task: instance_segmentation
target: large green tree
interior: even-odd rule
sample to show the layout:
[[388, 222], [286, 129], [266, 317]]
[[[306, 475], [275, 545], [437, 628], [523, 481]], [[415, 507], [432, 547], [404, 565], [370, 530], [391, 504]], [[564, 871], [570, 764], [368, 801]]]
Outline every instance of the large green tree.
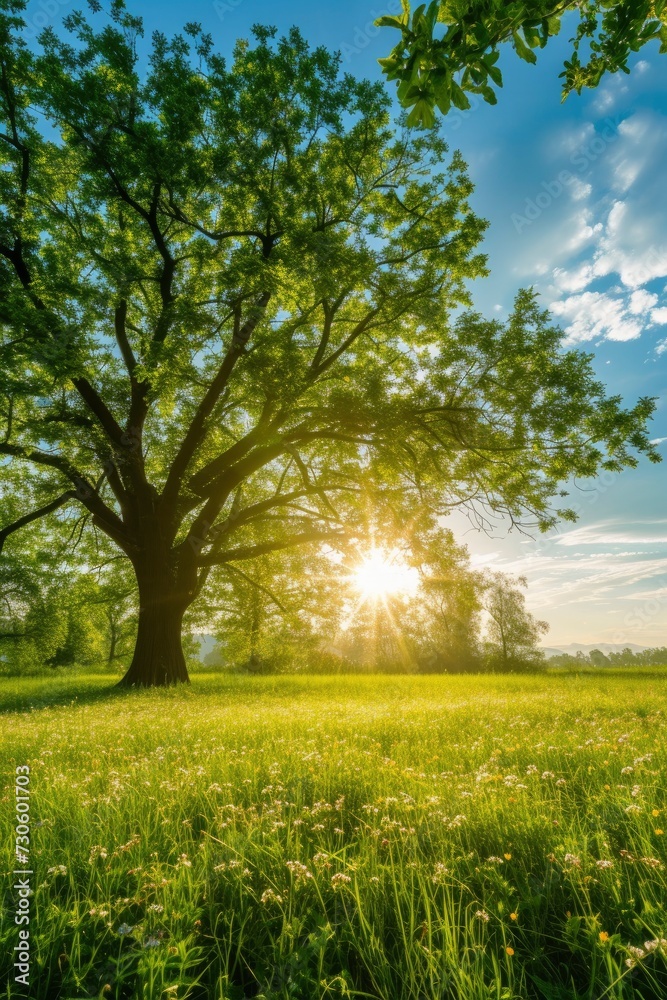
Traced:
[[536, 51], [545, 47], [551, 37], [560, 33], [565, 15], [578, 15], [576, 26], [572, 17], [565, 22], [574, 30], [571, 53], [562, 72], [564, 100], [572, 91], [580, 93], [583, 88], [597, 86], [605, 73], [627, 72], [630, 55], [652, 40], [659, 40], [661, 53], [667, 52], [667, 3], [663, 0], [484, 0], [436, 0], [413, 8], [408, 0], [401, 0], [403, 12], [400, 16], [382, 16], [376, 23], [400, 30], [401, 38], [387, 58], [379, 60], [388, 79], [397, 82], [399, 99], [410, 112], [408, 124], [430, 127], [435, 123], [436, 109], [446, 115], [452, 105], [463, 110], [470, 108], [469, 93], [477, 94], [491, 104], [497, 103], [496, 89], [502, 86], [502, 75], [498, 63], [501, 45], [509, 44], [520, 58], [530, 63], [536, 63]]
[[240, 41], [228, 66], [195, 24], [171, 41], [156, 33], [144, 73], [136, 49], [142, 26], [117, 2], [99, 29], [77, 13], [65, 19], [70, 41], [46, 31], [36, 54], [21, 42], [20, 0], [0, 0], [0, 310], [1, 476], [30, 503], [1, 533], [8, 545], [30, 521], [74, 505], [131, 560], [140, 603], [135, 654], [124, 683], [150, 686], [188, 679], [180, 638], [184, 613], [208, 584], [211, 570], [300, 544], [341, 543], [374, 523], [388, 526], [423, 505], [442, 512], [458, 503], [479, 504], [547, 526], [561, 513], [551, 502], [561, 480], [637, 463], [632, 449], [652, 453], [645, 428], [653, 404], [645, 399], [628, 412], [594, 380], [587, 355], [559, 352], [560, 335], [525, 293], [506, 327], [467, 315], [451, 327], [451, 311], [469, 301], [464, 283], [485, 270], [476, 249], [484, 227], [467, 206], [471, 187], [460, 157], [450, 157], [437, 133], [393, 132], [383, 88], [340, 75], [337, 57], [308, 47], [296, 30], [276, 43], [271, 30], [256, 28], [254, 45]]

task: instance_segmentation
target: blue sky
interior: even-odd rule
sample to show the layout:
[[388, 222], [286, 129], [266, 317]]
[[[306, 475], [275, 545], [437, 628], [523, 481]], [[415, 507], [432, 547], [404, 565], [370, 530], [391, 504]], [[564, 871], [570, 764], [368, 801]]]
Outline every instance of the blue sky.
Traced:
[[[465, 113], [453, 112], [442, 125], [451, 147], [461, 149], [475, 184], [474, 209], [491, 223], [485, 242], [492, 274], [472, 288], [476, 307], [489, 315], [506, 316], [518, 287], [534, 285], [564, 331], [565, 340], [595, 354], [595, 368], [613, 393], [620, 393], [630, 402], [643, 394], [660, 398], [652, 433], [667, 458], [667, 205], [665, 175], [667, 160], [667, 58], [658, 56], [656, 44], [635, 56], [632, 74], [607, 78], [597, 90], [561, 103], [558, 77], [567, 49], [567, 30], [539, 55], [537, 66], [530, 67], [509, 52], [500, 60], [506, 83], [495, 108], [481, 103]], [[607, 642], [667, 645], [667, 467], [642, 462], [639, 469], [573, 489], [572, 502], [580, 511], [580, 521], [533, 541], [500, 529], [494, 539], [480, 534], [462, 519], [449, 519], [477, 563], [527, 575], [530, 606], [552, 625], [547, 644]], [[224, 53], [257, 22], [276, 25], [281, 31], [297, 23], [309, 41], [340, 50], [344, 69], [360, 76], [379, 78], [377, 59], [390, 49], [396, 33], [373, 28], [374, 17], [400, 9], [399, 0], [371, 4], [349, 0], [328, 3], [264, 0], [193, 0], [189, 2], [133, 0], [130, 8], [143, 16], [147, 30], [177, 31], [185, 21], [199, 20]], [[35, 28], [57, 23], [69, 11], [85, 5], [75, 0], [39, 0], [28, 5], [27, 22]]]

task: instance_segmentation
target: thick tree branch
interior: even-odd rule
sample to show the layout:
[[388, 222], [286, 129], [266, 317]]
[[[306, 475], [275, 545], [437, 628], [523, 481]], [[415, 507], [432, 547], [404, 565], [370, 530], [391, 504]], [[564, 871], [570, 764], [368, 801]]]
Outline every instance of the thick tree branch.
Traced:
[[135, 545], [122, 521], [113, 510], [106, 505], [99, 495], [96, 488], [73, 466], [62, 456], [54, 455], [34, 449], [28, 449], [6, 443], [0, 443], [0, 453], [39, 465], [54, 468], [72, 482], [76, 489], [75, 496], [89, 511], [93, 516], [94, 523], [119, 544], [127, 554]]
[[247, 546], [243, 546], [214, 555], [205, 554], [198, 559], [199, 566], [207, 566], [222, 565], [229, 562], [251, 559], [264, 554], [318, 541], [346, 540], [350, 535], [342, 531], [319, 530], [294, 535], [280, 540], [274, 540]]
[[237, 362], [244, 352], [250, 338], [264, 314], [270, 298], [270, 293], [266, 292], [261, 295], [244, 324], [236, 324], [231, 346], [225, 355], [216, 375], [196, 410], [178, 452], [173, 461], [163, 491], [163, 501], [167, 507], [172, 505], [176, 497], [184, 474], [197, 449], [205, 439], [207, 422], [226, 386]]
[[333, 365], [343, 353], [349, 349], [356, 340], [370, 325], [379, 312], [381, 307], [378, 306], [373, 309], [356, 325], [348, 336], [343, 341], [338, 348], [316, 365], [314, 363], [311, 367], [311, 378], [315, 379]]
[[116, 339], [129, 375], [132, 377], [137, 366], [137, 362], [128, 339], [127, 332], [127, 315], [128, 307], [127, 300], [122, 299], [119, 303], [115, 310], [114, 320], [114, 324]]
[[11, 524], [0, 530], [0, 553], [2, 552], [6, 539], [12, 534], [29, 524], [48, 515], [58, 509], [62, 507], [72, 499], [76, 499], [77, 495], [75, 491], [69, 490], [42, 507], [32, 512], [21, 517]]

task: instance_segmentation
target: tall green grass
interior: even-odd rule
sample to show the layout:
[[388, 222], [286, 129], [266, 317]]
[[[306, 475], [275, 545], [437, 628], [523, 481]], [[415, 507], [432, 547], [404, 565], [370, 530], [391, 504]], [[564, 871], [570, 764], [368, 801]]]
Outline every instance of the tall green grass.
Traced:
[[[33, 798], [33, 960], [30, 996], [38, 1000], [103, 997], [317, 1000], [361, 996], [378, 1000], [616, 1000], [667, 997], [666, 831], [667, 672], [656, 671], [529, 677], [196, 677], [191, 689], [136, 693], [115, 692], [104, 677], [0, 682], [3, 870], [13, 870], [13, 767], [29, 763]], [[7, 998], [26, 995], [13, 984], [14, 894], [5, 879], [1, 951]]]

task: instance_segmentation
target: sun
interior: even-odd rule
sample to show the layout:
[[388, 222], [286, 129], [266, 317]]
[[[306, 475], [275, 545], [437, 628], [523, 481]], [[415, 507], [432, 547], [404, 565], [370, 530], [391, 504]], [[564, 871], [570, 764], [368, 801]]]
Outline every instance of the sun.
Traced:
[[398, 553], [388, 553], [382, 549], [372, 549], [354, 569], [352, 575], [353, 585], [365, 600], [378, 600], [393, 594], [413, 594], [417, 587], [417, 572], [400, 559]]

